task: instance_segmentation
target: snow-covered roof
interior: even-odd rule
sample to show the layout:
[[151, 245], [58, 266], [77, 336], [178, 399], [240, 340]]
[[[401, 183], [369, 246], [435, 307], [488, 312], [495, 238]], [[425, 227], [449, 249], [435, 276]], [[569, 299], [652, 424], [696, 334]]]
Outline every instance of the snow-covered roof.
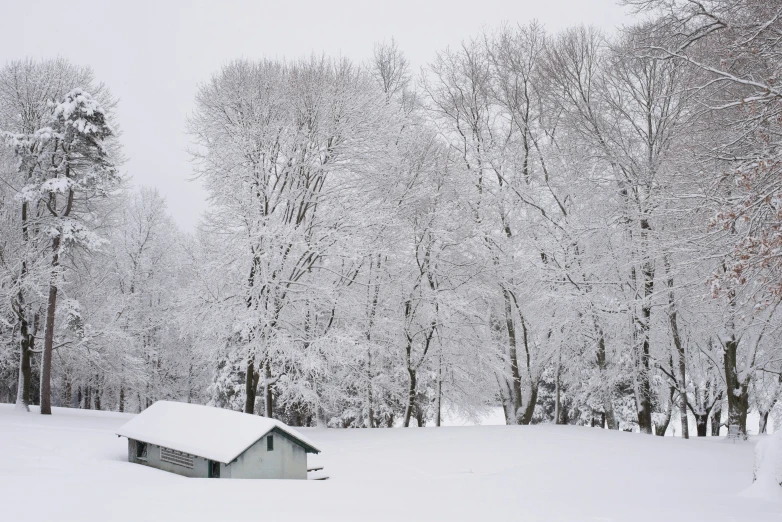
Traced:
[[285, 424], [274, 419], [217, 408], [199, 405], [166, 401], [158, 401], [119, 428], [117, 435], [165, 447], [227, 464], [231, 462], [265, 435], [275, 429], [305, 448], [307, 452], [317, 453], [321, 451], [305, 437]]

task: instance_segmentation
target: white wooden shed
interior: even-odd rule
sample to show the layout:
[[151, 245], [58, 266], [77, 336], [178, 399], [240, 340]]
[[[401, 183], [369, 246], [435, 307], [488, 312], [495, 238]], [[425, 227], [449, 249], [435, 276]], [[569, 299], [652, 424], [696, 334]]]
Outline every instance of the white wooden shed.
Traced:
[[274, 419], [206, 406], [166, 401], [158, 401], [120, 428], [116, 434], [128, 438], [128, 461], [137, 463], [190, 477], [208, 478], [307, 479], [307, 454], [321, 452], [314, 444], [294, 429]]

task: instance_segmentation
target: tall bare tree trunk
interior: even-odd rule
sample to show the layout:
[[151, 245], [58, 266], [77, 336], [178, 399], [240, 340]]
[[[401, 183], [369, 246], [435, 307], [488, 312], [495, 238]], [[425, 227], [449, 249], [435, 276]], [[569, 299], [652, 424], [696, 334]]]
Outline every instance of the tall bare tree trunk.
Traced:
[[[373, 404], [373, 385], [372, 362], [372, 349], [371, 344], [372, 334], [379, 296], [380, 285], [377, 278], [371, 295], [369, 317], [366, 336], [367, 342], [367, 394], [368, 428], [374, 428], [375, 424]], [[381, 255], [378, 253], [375, 268], [379, 269], [381, 265]], [[370, 262], [370, 275], [374, 263]]]
[[405, 410], [403, 424], [404, 427], [409, 427], [413, 407], [415, 398], [415, 393], [417, 382], [416, 370], [408, 366], [409, 383]]
[[512, 411], [513, 405], [510, 397], [511, 393], [507, 380], [504, 375], [501, 376], [494, 374], [498, 384], [498, 392], [500, 397], [506, 425], [510, 425], [514, 423], [512, 419], [514, 416]]
[[[244, 412], [250, 414], [254, 414], [259, 376], [258, 372], [255, 371], [255, 355], [254, 351], [248, 355], [246, 366], [245, 385], [245, 399]], [[251, 251], [253, 258], [247, 283], [248, 295], [245, 300], [246, 308], [251, 309], [253, 305], [253, 300], [250, 296], [254, 285], [258, 258], [252, 246]]]
[[[101, 389], [98, 383], [96, 386], [93, 391], [95, 410], [101, 410]], [[96, 375], [96, 382], [98, 382], [97, 377]]]
[[435, 418], [435, 426], [440, 428], [441, 424], [442, 402], [442, 354], [439, 361], [437, 379], [437, 392]]
[[52, 414], [51, 405], [51, 372], [56, 306], [58, 290], [57, 283], [59, 272], [59, 260], [60, 234], [52, 240], [52, 248], [53, 254], [51, 266], [52, 268], [49, 289], [45, 331], [44, 347], [41, 365], [41, 390], [40, 413], [46, 415]]
[[[61, 244], [62, 230], [58, 230], [58, 235], [52, 239], [52, 253], [51, 274], [46, 319], [44, 346], [41, 364], [41, 385], [40, 414], [51, 415], [51, 373], [56, 307], [58, 288], [58, 282], [60, 267], [59, 252]], [[73, 207], [74, 197], [74, 191], [69, 189], [65, 208], [59, 218], [68, 218]], [[52, 193], [50, 201], [50, 210], [57, 208], [57, 196]], [[70, 166], [66, 164], [65, 177], [70, 179]]]
[[[603, 398], [603, 402], [605, 418], [605, 424], [608, 429], [617, 430], [618, 426], [615, 420], [612, 398], [613, 390], [612, 386], [609, 382], [609, 384]], [[598, 333], [598, 339], [596, 357], [598, 367], [603, 375], [607, 374], [607, 367], [605, 343], [605, 338], [602, 329], [595, 323], [596, 329]]]
[[537, 399], [539, 387], [539, 382], [535, 381], [530, 384], [529, 393], [529, 397], [527, 402], [523, 409], [523, 412], [521, 416], [521, 425], [529, 425], [532, 420]]
[[28, 324], [26, 318], [23, 318], [21, 322], [20, 357], [19, 372], [16, 403], [16, 408], [21, 410], [28, 411], [31, 399], [32, 372], [31, 363], [31, 355], [35, 340], [34, 335], [30, 335]]
[[367, 351], [367, 398], [368, 420], [368, 428], [374, 428], [375, 424], [373, 404], [372, 373], [372, 363], [371, 348], [368, 348]]
[[711, 421], [711, 436], [717, 437], [720, 436], [721, 419], [722, 411], [722, 403], [718, 403], [714, 408]]
[[[646, 259], [642, 265], [643, 289], [643, 299], [641, 305], [641, 314], [639, 324], [641, 343], [638, 357], [636, 375], [636, 389], [637, 415], [640, 432], [648, 434], [653, 434], [652, 409], [650, 375], [650, 362], [651, 358], [650, 351], [651, 301], [654, 284], [654, 266], [652, 260]], [[647, 219], [641, 219], [642, 244], [646, 245], [650, 227]]]
[[[271, 381], [271, 372], [270, 363], [267, 358], [265, 366], [265, 412], [265, 416], [269, 418], [273, 418], [274, 411], [273, 396], [273, 385]], [[257, 386], [257, 376], [256, 378], [256, 388]]]
[[669, 324], [678, 357], [678, 385], [680, 398], [679, 401], [679, 411], [681, 423], [682, 435], [683, 439], [688, 439], [689, 435], [687, 409], [687, 391], [685, 350], [679, 333], [677, 317], [678, 317], [673, 288], [674, 283], [669, 260], [666, 256], [665, 263], [666, 271], [668, 272], [669, 304]]
[[250, 414], [254, 414], [259, 377], [259, 373], [255, 371], [254, 361], [251, 357], [247, 363], [246, 369], [245, 386], [245, 396], [246, 396], [244, 412]]
[[727, 386], [728, 418], [727, 422], [728, 426], [738, 425], [741, 436], [746, 436], [746, 421], [748, 409], [748, 393], [747, 386], [740, 382], [738, 374], [737, 363], [737, 354], [739, 342], [732, 334], [731, 337], [724, 345], [723, 354], [723, 359], [725, 375], [725, 381]]
[[561, 344], [558, 348], [558, 355], [556, 372], [555, 383], [555, 424], [561, 424], [560, 414], [561, 410], [561, 391], [560, 382], [561, 360]]
[[[645, 332], [641, 347], [640, 364], [638, 379], [638, 411], [637, 413], [639, 428], [642, 433], [652, 434], [652, 422], [652, 404], [651, 399], [650, 370], [650, 342], [648, 336], [648, 332]], [[649, 313], [646, 309], [643, 314], [645, 320], [649, 320]]]
[[[511, 294], [514, 300], [516, 306], [522, 329], [522, 340], [525, 351], [525, 361], [527, 372], [527, 376], [529, 380], [529, 393], [527, 402], [524, 406], [520, 421], [521, 425], [529, 425], [532, 419], [537, 401], [539, 382], [537, 375], [533, 375], [531, 355], [529, 347], [528, 331], [525, 320], [516, 300], [515, 295]], [[551, 333], [549, 330], [548, 339], [550, 339]]]
[[510, 358], [512, 384], [511, 389], [512, 395], [511, 399], [513, 408], [512, 424], [519, 424], [519, 418], [521, 414], [522, 400], [521, 382], [519, 368], [517, 353], [517, 346], [510, 291], [503, 287], [503, 292], [505, 307], [506, 325], [508, 336], [509, 360]]
[[708, 414], [694, 414], [695, 419], [696, 423], [696, 432], [698, 437], [706, 437], [707, 433]]
[[759, 411], [759, 423], [758, 434], [766, 434], [767, 432], [768, 417], [770, 412], [768, 411]]
[[[16, 409], [28, 411], [31, 399], [32, 374], [31, 365], [31, 355], [35, 340], [35, 333], [30, 331], [25, 304], [24, 292], [21, 285], [27, 275], [27, 263], [24, 259], [21, 264], [20, 281], [20, 286], [17, 296], [17, 301], [13, 307], [16, 311], [17, 316], [20, 320], [20, 357], [16, 404]], [[28, 221], [28, 209], [29, 203], [25, 201], [22, 205], [21, 219], [22, 223], [22, 237], [25, 244], [29, 242]]]

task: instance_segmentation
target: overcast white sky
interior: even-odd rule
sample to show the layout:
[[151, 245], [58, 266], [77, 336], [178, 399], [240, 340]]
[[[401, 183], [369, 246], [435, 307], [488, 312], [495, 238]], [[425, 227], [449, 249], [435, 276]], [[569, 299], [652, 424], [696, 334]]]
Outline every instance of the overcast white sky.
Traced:
[[205, 194], [197, 182], [189, 181], [191, 175], [184, 121], [192, 109], [197, 85], [207, 79], [228, 61], [237, 58], [279, 57], [292, 58], [313, 52], [347, 56], [358, 61], [369, 57], [374, 43], [394, 36], [416, 70], [427, 63], [437, 50], [456, 45], [485, 28], [494, 28], [505, 22], [523, 24], [536, 18], [552, 31], [580, 23], [598, 26], [610, 31], [626, 22], [627, 11], [613, 0], [441, 0], [349, 1], [327, 0], [274, 2], [261, 0], [171, 1], [0, 0], [0, 62], [23, 57], [64, 57], [77, 64], [92, 66], [97, 79], [106, 83], [119, 100], [118, 119], [123, 131], [122, 141], [128, 160], [124, 168], [137, 185], [156, 186], [168, 200], [169, 210], [181, 228], [192, 230], [206, 206]]

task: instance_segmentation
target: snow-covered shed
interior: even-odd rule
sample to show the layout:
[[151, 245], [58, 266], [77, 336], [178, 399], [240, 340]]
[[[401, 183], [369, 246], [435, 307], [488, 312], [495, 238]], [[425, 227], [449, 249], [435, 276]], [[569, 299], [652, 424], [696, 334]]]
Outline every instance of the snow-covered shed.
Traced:
[[128, 460], [185, 476], [203, 478], [307, 479], [307, 454], [320, 451], [312, 442], [292, 428], [274, 419], [206, 406], [166, 401], [158, 401], [117, 430], [117, 435], [128, 437]]

